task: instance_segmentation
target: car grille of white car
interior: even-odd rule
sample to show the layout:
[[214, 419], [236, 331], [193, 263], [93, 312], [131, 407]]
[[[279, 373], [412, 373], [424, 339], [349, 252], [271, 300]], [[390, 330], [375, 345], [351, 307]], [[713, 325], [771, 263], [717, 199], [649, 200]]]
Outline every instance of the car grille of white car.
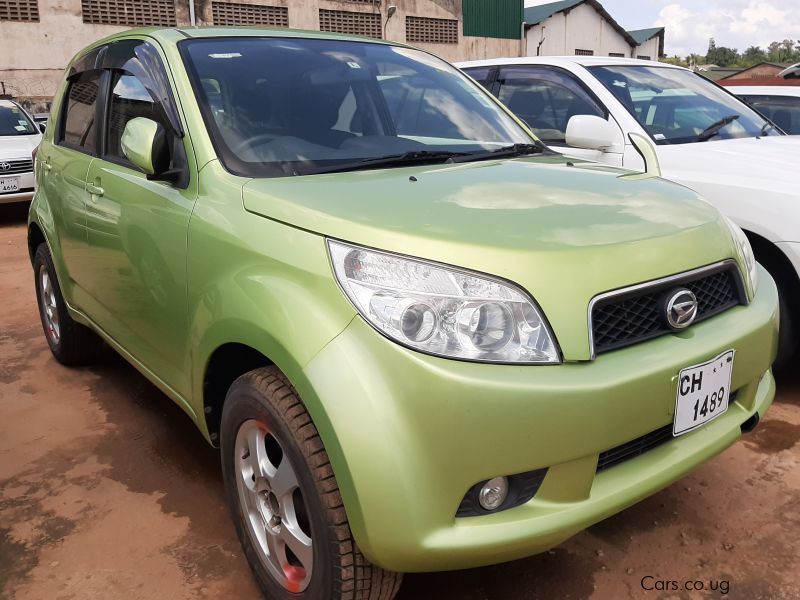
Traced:
[[0, 176], [24, 173], [33, 171], [33, 163], [32, 159], [4, 160], [0, 159]]

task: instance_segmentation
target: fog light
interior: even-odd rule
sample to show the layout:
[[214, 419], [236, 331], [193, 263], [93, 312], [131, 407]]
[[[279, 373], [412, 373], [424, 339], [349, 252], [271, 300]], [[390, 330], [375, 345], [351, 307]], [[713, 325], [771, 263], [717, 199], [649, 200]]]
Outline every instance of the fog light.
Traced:
[[508, 481], [506, 477], [497, 477], [488, 481], [481, 489], [479, 493], [479, 502], [482, 508], [490, 511], [495, 510], [501, 506], [507, 497], [508, 491]]

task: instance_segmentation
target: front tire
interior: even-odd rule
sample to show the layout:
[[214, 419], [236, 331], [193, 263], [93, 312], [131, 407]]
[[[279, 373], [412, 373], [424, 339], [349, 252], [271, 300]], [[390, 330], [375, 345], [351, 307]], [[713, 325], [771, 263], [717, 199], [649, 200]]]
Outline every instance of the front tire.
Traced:
[[33, 264], [37, 299], [42, 327], [51, 352], [58, 362], [66, 366], [81, 366], [91, 363], [102, 349], [102, 341], [92, 330], [78, 323], [71, 318], [61, 291], [51, 254], [47, 245], [43, 243], [36, 250]]
[[232, 385], [224, 402], [221, 426], [221, 460], [228, 502], [242, 547], [261, 590], [269, 600], [391, 600], [399, 589], [403, 575], [384, 570], [370, 563], [361, 553], [353, 539], [337, 483], [318, 432], [291, 384], [275, 366], [246, 373]]

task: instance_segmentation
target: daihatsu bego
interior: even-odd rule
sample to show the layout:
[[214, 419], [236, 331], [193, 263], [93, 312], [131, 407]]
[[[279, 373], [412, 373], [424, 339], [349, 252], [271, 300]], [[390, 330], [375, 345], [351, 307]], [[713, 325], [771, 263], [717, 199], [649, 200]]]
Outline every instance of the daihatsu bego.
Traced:
[[775, 393], [770, 364], [775, 351], [778, 310], [775, 284], [758, 265], [742, 232], [692, 191], [654, 176], [567, 158], [546, 149], [519, 120], [472, 80], [433, 55], [399, 44], [309, 32], [212, 29], [132, 30], [95, 43], [70, 63], [35, 163], [38, 187], [30, 212], [29, 243], [44, 334], [56, 359], [66, 365], [87, 364], [105, 341], [183, 408], [211, 443], [220, 446], [224, 480], [235, 527], [258, 583], [268, 598], [391, 598], [399, 588], [402, 573], [475, 567], [539, 553], [666, 486], [734, 442], [763, 416]]

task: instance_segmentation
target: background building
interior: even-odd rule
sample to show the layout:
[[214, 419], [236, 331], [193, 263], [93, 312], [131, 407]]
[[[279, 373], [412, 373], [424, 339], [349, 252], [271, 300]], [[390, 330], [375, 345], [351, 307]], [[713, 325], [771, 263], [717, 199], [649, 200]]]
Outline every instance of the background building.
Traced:
[[625, 31], [597, 0], [563, 0], [555, 2], [524, 8], [526, 54], [530, 56], [547, 55], [589, 55], [636, 58], [658, 61], [664, 54], [664, 41], [665, 31], [663, 27], [630, 31]]
[[[133, 27], [147, 26], [234, 25], [248, 25], [332, 31], [406, 42], [424, 48], [449, 60], [461, 60], [521, 55], [522, 0], [0, 0], [0, 91], [20, 99], [34, 110], [45, 110], [58, 85], [66, 64], [77, 51], [99, 38]], [[396, 5], [396, 13], [387, 20], [389, 5]]]

